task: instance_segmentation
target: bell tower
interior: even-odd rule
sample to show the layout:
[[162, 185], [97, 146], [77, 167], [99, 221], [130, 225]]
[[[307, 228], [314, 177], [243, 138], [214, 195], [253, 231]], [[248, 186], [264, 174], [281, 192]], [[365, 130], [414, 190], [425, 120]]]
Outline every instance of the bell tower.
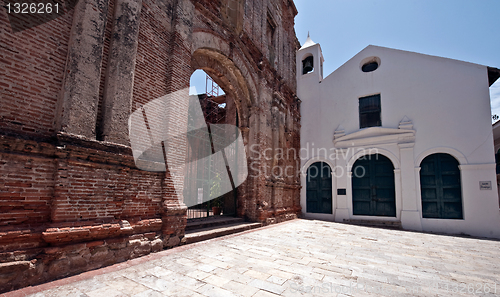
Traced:
[[313, 42], [308, 32], [308, 36], [306, 41], [301, 48], [297, 52], [296, 56], [296, 60], [297, 90], [297, 94], [299, 98], [308, 97], [302, 92], [306, 92], [314, 83], [320, 83], [323, 79], [323, 64], [324, 60], [321, 49], [320, 44]]

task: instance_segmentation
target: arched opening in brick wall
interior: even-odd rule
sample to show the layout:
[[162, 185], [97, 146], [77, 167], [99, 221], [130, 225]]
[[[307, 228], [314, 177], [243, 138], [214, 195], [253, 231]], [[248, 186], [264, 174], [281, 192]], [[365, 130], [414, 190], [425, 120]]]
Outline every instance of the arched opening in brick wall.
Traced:
[[243, 128], [249, 126], [248, 117], [249, 119], [249, 107], [252, 106], [252, 96], [247, 82], [238, 67], [226, 56], [215, 50], [203, 48], [195, 51], [192, 56], [191, 63], [192, 70], [193, 72], [200, 69], [207, 73], [221, 88], [228, 96], [234, 100], [236, 111], [237, 109], [239, 127]]
[[[239, 69], [225, 56], [215, 51], [206, 49], [198, 49], [192, 56], [192, 67], [193, 73], [191, 77], [190, 96], [197, 95], [209, 130], [218, 125], [230, 125], [240, 128], [247, 132], [248, 117], [246, 116], [248, 107], [246, 103], [250, 102], [248, 89]], [[235, 185], [235, 181], [231, 180], [232, 190], [223, 194], [216, 198], [207, 201], [206, 197], [212, 190], [214, 186], [213, 180], [220, 177], [209, 170], [200, 170], [199, 165], [208, 168], [211, 164], [198, 164], [196, 168], [190, 168], [186, 170], [197, 170], [193, 175], [192, 171], [190, 175], [197, 177], [185, 183], [185, 186], [193, 189], [186, 191], [198, 197], [184, 197], [185, 201], [190, 198], [187, 215], [188, 219], [195, 219], [218, 215], [218, 209], [212, 209], [215, 207], [220, 209], [221, 215], [234, 216], [241, 212], [242, 204], [242, 194], [246, 183]], [[245, 143], [247, 143], [247, 134], [240, 131]], [[228, 168], [228, 175], [235, 174], [232, 170]], [[193, 204], [193, 199], [198, 199]]]

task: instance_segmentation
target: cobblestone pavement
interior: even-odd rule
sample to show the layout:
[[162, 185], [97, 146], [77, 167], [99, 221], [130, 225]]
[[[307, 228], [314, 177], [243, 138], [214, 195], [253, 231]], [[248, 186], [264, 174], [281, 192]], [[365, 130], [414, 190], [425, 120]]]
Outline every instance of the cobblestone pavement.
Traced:
[[158, 253], [135, 262], [126, 263], [85, 274], [87, 279], [78, 276], [22, 291], [12, 292], [18, 295], [46, 288], [50, 289], [30, 295], [39, 297], [66, 296], [96, 297], [135, 296], [209, 296], [213, 297], [238, 296], [411, 296], [500, 296], [500, 241], [458, 237], [373, 228], [310, 220], [295, 220], [231, 236], [203, 242]]

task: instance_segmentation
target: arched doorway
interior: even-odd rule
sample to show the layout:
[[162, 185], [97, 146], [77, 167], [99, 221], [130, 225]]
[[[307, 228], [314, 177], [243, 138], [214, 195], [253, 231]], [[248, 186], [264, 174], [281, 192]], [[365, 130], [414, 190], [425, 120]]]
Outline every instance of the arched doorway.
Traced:
[[[190, 109], [188, 123], [188, 133], [187, 158], [190, 162], [186, 166], [186, 176], [190, 177], [185, 179], [183, 191], [184, 203], [188, 206], [187, 219], [196, 219], [219, 215], [230, 216], [235, 216], [237, 209], [237, 187], [241, 184], [238, 180], [238, 175], [243, 173], [238, 171], [239, 164], [238, 160], [242, 146], [234, 145], [239, 133], [227, 129], [238, 129], [239, 121], [234, 99], [231, 95], [226, 93], [222, 87], [218, 85], [212, 77], [203, 70], [199, 69], [193, 72], [190, 81]], [[197, 109], [202, 113], [197, 113]]]
[[355, 162], [352, 168], [352, 193], [353, 215], [379, 216], [396, 217], [395, 191], [394, 170], [393, 163], [386, 157], [380, 154], [373, 154], [361, 157]]
[[[249, 116], [249, 108], [252, 104], [251, 88], [242, 74], [240, 70], [227, 56], [216, 50], [208, 48], [199, 48], [193, 52], [191, 59], [191, 66], [193, 73], [201, 71], [205, 72], [215, 84], [219, 86], [222, 92], [217, 97], [213, 94], [209, 94], [210, 88], [207, 88], [205, 96], [199, 96], [200, 101], [206, 122], [210, 130], [220, 124], [232, 125], [239, 128], [241, 134], [245, 144], [248, 143], [249, 124], [248, 120]], [[199, 205], [188, 208], [188, 218], [194, 219], [200, 214], [197, 209], [203, 209], [204, 216], [209, 216], [213, 215], [212, 206], [221, 206], [223, 215], [238, 216], [245, 216], [245, 205], [247, 205], [248, 180], [238, 186], [233, 183], [234, 176], [230, 177], [233, 190], [217, 198]], [[214, 176], [205, 174], [203, 177], [197, 177], [197, 182], [196, 189], [201, 192], [210, 192], [213, 186], [210, 182]], [[229, 152], [229, 155], [238, 155], [238, 152]], [[248, 173], [249, 179], [253, 176]], [[227, 175], [232, 175], [229, 171]], [[204, 184], [203, 188], [200, 184]], [[210, 190], [203, 190], [206, 188]]]
[[420, 168], [421, 199], [422, 205], [422, 212], [423, 218], [463, 219], [461, 185], [459, 163], [455, 158], [448, 154], [442, 153], [437, 153], [428, 156], [421, 161]]
[[330, 166], [324, 162], [315, 162], [307, 169], [306, 190], [306, 212], [311, 213], [317, 213], [332, 214], [332, 175]]

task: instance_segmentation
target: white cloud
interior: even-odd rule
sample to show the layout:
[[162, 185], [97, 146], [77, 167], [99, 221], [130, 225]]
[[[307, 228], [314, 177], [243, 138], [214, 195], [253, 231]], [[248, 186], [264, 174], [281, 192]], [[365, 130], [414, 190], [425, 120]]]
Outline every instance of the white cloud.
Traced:
[[500, 80], [499, 78], [490, 88], [490, 94], [491, 110], [491, 114], [500, 116]]

